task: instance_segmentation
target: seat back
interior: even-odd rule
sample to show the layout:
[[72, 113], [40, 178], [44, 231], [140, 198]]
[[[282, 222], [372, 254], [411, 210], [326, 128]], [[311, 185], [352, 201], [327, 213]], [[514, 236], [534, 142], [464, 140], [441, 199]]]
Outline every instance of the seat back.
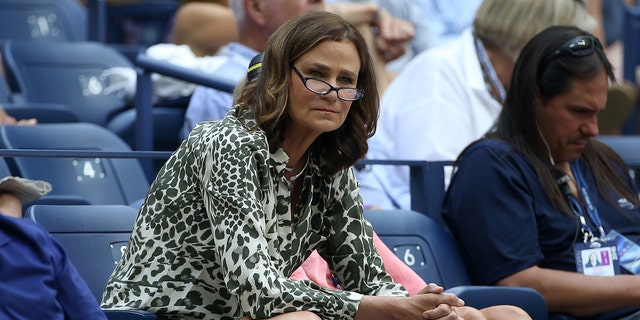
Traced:
[[[161, 104], [153, 106], [153, 83], [151, 75], [155, 73], [187, 82], [220, 90], [231, 93], [237, 84], [222, 77], [199, 70], [176, 65], [168, 62], [152, 58], [143, 53], [136, 58], [136, 65], [140, 70], [137, 76], [136, 109], [136, 114], [128, 114], [124, 112], [110, 124], [109, 128], [128, 141], [135, 141], [135, 150], [152, 150], [154, 146], [161, 150], [175, 149], [181, 141], [170, 137], [178, 137], [178, 132], [172, 132], [168, 130], [162, 129], [163, 133], [158, 133], [155, 127], [166, 126], [171, 130], [180, 129], [184, 123], [181, 119], [178, 123], [174, 110]], [[185, 99], [178, 99], [176, 106], [184, 105]], [[132, 117], [137, 118], [135, 123], [130, 122]], [[167, 111], [159, 111], [163, 109]]]
[[418, 212], [406, 210], [367, 210], [364, 217], [372, 224], [374, 229], [381, 239], [395, 254], [418, 274], [426, 282], [434, 282], [442, 286], [446, 289], [471, 283], [455, 242], [452, 237], [443, 226], [424, 214]]
[[[182, 141], [179, 138], [179, 133], [184, 123], [184, 117], [187, 103], [184, 108], [178, 107], [162, 107], [158, 105], [154, 106], [151, 111], [153, 134], [153, 150], [162, 151], [175, 151]], [[135, 136], [137, 124], [137, 110], [133, 109], [129, 109], [116, 115], [108, 125], [107, 128], [123, 139], [128, 144], [134, 149], [137, 149]], [[189, 99], [180, 99], [187, 101]]]
[[624, 44], [623, 59], [624, 63], [623, 68], [623, 75], [624, 79], [637, 84], [636, 73], [636, 69], [640, 64], [640, 39], [638, 35], [640, 32], [640, 6], [625, 6], [624, 26], [622, 39]]
[[25, 102], [56, 103], [69, 106], [75, 113], [79, 120], [105, 126], [111, 117], [129, 107], [127, 100], [121, 95], [109, 93], [106, 89], [110, 84], [108, 77], [101, 76], [102, 72], [113, 67], [133, 67], [130, 61], [116, 50], [103, 43], [93, 42], [54, 42], [32, 41], [7, 41], [2, 49], [2, 57], [8, 84], [14, 95], [19, 95]]
[[11, 89], [10, 89], [8, 84], [4, 78], [5, 77], [0, 77], [0, 103], [4, 103], [3, 104], [7, 103], [12, 102], [13, 99]]
[[365, 218], [370, 222], [380, 238], [398, 257], [421, 277], [427, 283], [433, 282], [444, 287], [446, 291], [457, 295], [472, 307], [481, 308], [502, 304], [508, 304], [518, 306], [530, 314], [533, 319], [548, 319], [547, 307], [541, 295], [533, 289], [520, 287], [473, 286], [469, 278], [468, 273], [461, 258], [456, 242], [443, 226], [426, 215], [418, 212], [407, 210], [365, 210]]
[[0, 0], [0, 44], [11, 39], [37, 40], [54, 41], [83, 41], [87, 39], [87, 14], [86, 10], [78, 0]]
[[[83, 199], [89, 204], [130, 204], [146, 196], [149, 186], [148, 181], [138, 159], [101, 158], [97, 156], [92, 158], [34, 157], [15, 157], [7, 159], [8, 166], [15, 174], [26, 178], [44, 180], [52, 183], [52, 192], [41, 200], [56, 196], [77, 196]], [[0, 126], [0, 147], [6, 149], [76, 150], [95, 151], [131, 151], [128, 145], [107, 129], [88, 123], [62, 123], [58, 124], [40, 124], [33, 126]]]
[[147, 47], [159, 43], [166, 42], [170, 39], [169, 34], [173, 24], [173, 17], [180, 6], [179, 2], [172, 0], [155, 0], [151, 1], [138, 1], [115, 6], [106, 6], [106, 17], [110, 24], [110, 26], [107, 31], [106, 39], [108, 43], [132, 43], [140, 46]]
[[66, 105], [47, 103], [22, 103], [10, 103], [2, 104], [2, 108], [6, 111], [7, 114], [18, 120], [36, 118], [38, 123], [60, 123], [77, 122], [79, 121], [75, 113]]
[[[625, 80], [637, 85], [637, 69], [640, 65], [640, 37], [638, 36], [640, 33], [640, 6], [636, 4], [635, 6], [624, 5], [625, 9], [622, 38], [623, 48], [623, 77]], [[639, 116], [639, 112], [638, 108], [633, 108], [628, 120], [624, 124], [622, 132], [626, 134], [636, 134], [639, 128], [636, 120]], [[638, 106], [637, 102], [635, 105]]]
[[64, 122], [77, 122], [78, 120], [76, 115], [68, 106], [59, 104], [39, 103], [25, 103], [21, 101], [15, 101], [14, 95], [4, 77], [0, 77], [0, 103], [7, 114], [19, 120], [22, 119], [37, 118], [39, 123]]
[[33, 205], [27, 209], [25, 217], [33, 220], [42, 226], [62, 245], [72, 262], [95, 296], [98, 301], [100, 301], [108, 279], [126, 249], [137, 215], [137, 210], [128, 206], [118, 205]]
[[6, 158], [0, 158], [0, 178], [8, 176], [13, 176], [13, 174], [9, 168], [5, 159]]
[[625, 162], [630, 168], [630, 173], [636, 184], [636, 186], [640, 187], [640, 136], [634, 135], [622, 135], [618, 136], [598, 136], [597, 139], [612, 148]]

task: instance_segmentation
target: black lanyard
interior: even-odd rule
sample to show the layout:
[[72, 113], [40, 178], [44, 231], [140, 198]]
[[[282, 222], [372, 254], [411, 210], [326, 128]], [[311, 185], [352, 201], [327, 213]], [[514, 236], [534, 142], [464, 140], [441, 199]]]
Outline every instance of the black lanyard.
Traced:
[[[497, 92], [498, 96], [494, 97], [499, 103], [503, 103], [506, 96], [506, 92], [504, 87], [498, 78], [497, 74], [495, 70], [488, 57], [486, 50], [484, 46], [478, 37], [473, 34], [475, 46], [481, 68], [485, 76], [490, 83]], [[494, 91], [490, 90], [490, 94]]]

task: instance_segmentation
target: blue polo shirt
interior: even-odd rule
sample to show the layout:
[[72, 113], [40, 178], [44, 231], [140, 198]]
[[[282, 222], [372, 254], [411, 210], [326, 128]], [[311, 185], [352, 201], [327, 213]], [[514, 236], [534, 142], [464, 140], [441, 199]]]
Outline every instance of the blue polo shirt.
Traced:
[[55, 320], [60, 319], [89, 319], [96, 320], [107, 319], [104, 313], [99, 307], [97, 301], [66, 255], [63, 249], [54, 239], [49, 236], [48, 232], [31, 220], [14, 218], [0, 215], [0, 319], [30, 320], [39, 319]]
[[[462, 157], [457, 171], [452, 180], [445, 200], [443, 214], [453, 233], [460, 242], [472, 281], [477, 284], [493, 285], [499, 280], [532, 266], [576, 272], [576, 268], [573, 245], [582, 240], [579, 221], [574, 217], [556, 208], [543, 189], [531, 164], [522, 154], [501, 140], [487, 139], [479, 142], [469, 148]], [[598, 191], [591, 171], [585, 168], [582, 172], [589, 189], [589, 196], [596, 207], [606, 232], [613, 228], [637, 243], [640, 243], [640, 210], [618, 194], [610, 194], [615, 205], [611, 205]], [[626, 314], [627, 310], [617, 314], [610, 313], [583, 319], [617, 319], [619, 315]], [[624, 177], [630, 186], [632, 181], [628, 175]]]

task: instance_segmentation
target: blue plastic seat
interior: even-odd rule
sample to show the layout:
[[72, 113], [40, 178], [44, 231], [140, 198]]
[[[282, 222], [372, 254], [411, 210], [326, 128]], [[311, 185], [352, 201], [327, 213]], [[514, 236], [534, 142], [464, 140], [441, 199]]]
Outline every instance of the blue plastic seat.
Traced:
[[628, 165], [633, 166], [640, 166], [640, 136], [636, 135], [630, 135], [608, 136], [604, 135], [602, 136], [598, 136], [596, 139], [606, 144], [614, 150]]
[[37, 118], [40, 123], [63, 122], [77, 122], [78, 119], [68, 106], [59, 104], [26, 103], [15, 101], [13, 94], [9, 88], [9, 86], [3, 77], [0, 77], [0, 102], [1, 106], [7, 113], [9, 115], [19, 120], [22, 119]]
[[[8, 41], [3, 48], [3, 61], [5, 65], [8, 83], [13, 95], [28, 103], [55, 103], [68, 106], [79, 121], [92, 123], [109, 128], [137, 150], [154, 150], [173, 151], [178, 145], [178, 131], [182, 124], [187, 102], [182, 103], [183, 108], [163, 105], [150, 106], [148, 112], [151, 119], [161, 125], [163, 130], [156, 130], [156, 135], [150, 138], [157, 143], [146, 149], [141, 149], [134, 143], [134, 139], [131, 135], [137, 123], [137, 115], [131, 102], [121, 95], [104, 90], [110, 86], [109, 77], [102, 76], [103, 71], [115, 67], [134, 68], [133, 64], [121, 53], [107, 44], [95, 42], [58, 42]], [[150, 126], [139, 129], [152, 132]]]
[[[106, 18], [110, 26], [107, 31], [106, 42], [119, 44], [128, 43], [133, 43], [144, 47], [168, 41], [168, 36], [172, 27], [173, 18], [180, 5], [179, 1], [171, 0], [148, 0], [144, 1], [134, 1], [115, 6], [106, 5]], [[135, 26], [136, 32], [133, 34], [126, 28], [131, 25]]]
[[597, 139], [612, 148], [625, 162], [629, 167], [631, 171], [630, 173], [634, 180], [636, 186], [640, 186], [640, 136], [636, 135], [621, 135], [619, 136], [598, 136]]
[[[630, 6], [624, 5], [625, 9], [622, 40], [623, 45], [623, 78], [637, 86], [637, 69], [640, 65], [640, 37], [638, 36], [640, 33], [640, 6], [636, 4], [635, 6]], [[628, 134], [637, 134], [640, 129], [637, 123], [637, 119], [640, 111], [636, 102], [636, 108], [634, 108], [623, 128], [623, 133]]]
[[[136, 108], [135, 112], [136, 120], [135, 127], [118, 124], [117, 129], [112, 130], [129, 134], [133, 132], [131, 139], [135, 139], [136, 150], [150, 150], [153, 146], [154, 141], [167, 141], [166, 145], [172, 145], [171, 137], [166, 137], [166, 134], [158, 133], [153, 122], [157, 120], [161, 123], [169, 119], [160, 115], [153, 118], [152, 113], [156, 108], [152, 108], [153, 104], [152, 93], [153, 83], [151, 79], [151, 74], [156, 73], [188, 82], [213, 88], [231, 93], [235, 89], [236, 84], [218, 75], [206, 73], [200, 70], [192, 69], [176, 65], [165, 61], [161, 61], [150, 57], [145, 54], [139, 54], [136, 60], [136, 64], [142, 71], [138, 73], [137, 82]], [[175, 147], [181, 142], [178, 138], [178, 133], [175, 133], [175, 138], [177, 143]], [[177, 126], [178, 130], [183, 126], [182, 119]], [[134, 115], [125, 115], [125, 117], [131, 117]]]
[[[127, 247], [137, 214], [137, 210], [128, 206], [118, 205], [74, 205], [70, 206], [58, 205], [33, 205], [28, 208], [25, 217], [34, 221], [42, 226], [62, 245], [72, 262], [88, 285], [98, 301], [100, 301], [108, 279]], [[106, 312], [109, 319], [115, 320], [156, 319], [154, 313], [138, 310], [110, 310]]]
[[5, 103], [1, 105], [7, 114], [18, 120], [23, 119], [29, 119], [33, 118], [37, 119], [38, 123], [61, 123], [78, 122], [79, 120], [76, 115], [72, 112], [68, 106], [60, 104], [28, 103]]
[[[153, 132], [153, 150], [162, 151], [172, 151], [176, 150], [180, 143], [179, 134], [184, 122], [185, 111], [188, 105], [188, 98], [179, 100], [184, 102], [182, 106], [177, 105], [168, 107], [161, 107], [155, 106], [151, 109], [153, 122], [152, 124]], [[136, 130], [137, 110], [133, 109], [129, 109], [115, 116], [106, 127], [111, 131], [115, 133], [136, 150]]]
[[464, 300], [466, 304], [478, 308], [482, 308], [499, 304], [505, 304], [516, 305], [527, 311], [533, 319], [547, 319], [548, 315], [546, 303], [538, 292], [530, 288], [514, 287], [480, 286], [472, 286], [469, 277], [454, 240], [444, 227], [422, 213], [406, 210], [366, 210], [365, 215], [366, 219], [370, 221], [380, 238], [395, 254], [418, 274], [426, 283], [433, 282], [444, 287], [446, 291], [454, 293]]
[[548, 314], [543, 297], [533, 289], [492, 286], [472, 286], [456, 241], [451, 234], [442, 217], [442, 205], [445, 195], [445, 170], [452, 165], [454, 161], [427, 161], [417, 162], [398, 160], [383, 160], [369, 159], [360, 163], [370, 165], [410, 165], [412, 206], [420, 211], [396, 210], [371, 210], [365, 212], [365, 216], [372, 224], [380, 237], [386, 245], [396, 252], [396, 255], [415, 271], [427, 282], [434, 282], [443, 286], [446, 290], [462, 297], [469, 305], [480, 308], [499, 303], [518, 305], [530, 313], [533, 319], [566, 320], [575, 318], [560, 314]]
[[5, 42], [2, 51], [2, 57], [9, 86], [11, 91], [25, 102], [36, 103], [54, 103], [66, 105], [71, 108], [79, 120], [105, 126], [114, 115], [130, 107], [128, 102], [124, 97], [114, 94], [108, 94], [105, 90], [109, 84], [101, 74], [104, 70], [115, 67], [134, 67], [129, 61], [116, 50], [104, 44], [95, 42], [54, 42], [32, 41], [12, 41]]
[[87, 15], [84, 6], [77, 0], [0, 0], [0, 44], [11, 39], [25, 39], [43, 41], [83, 41], [87, 39]]
[[623, 68], [623, 75], [625, 79], [637, 85], [636, 73], [636, 69], [640, 64], [640, 39], [638, 35], [640, 31], [640, 5], [635, 6], [625, 6], [625, 11], [623, 32], [623, 36], [622, 40], [624, 44], [623, 59], [624, 63]]
[[[52, 192], [38, 201], [66, 203], [105, 204], [120, 204], [129, 205], [145, 197], [149, 187], [149, 183], [138, 159], [103, 158], [97, 156], [89, 158], [40, 157], [19, 157], [7, 158], [8, 165], [15, 174], [27, 178], [44, 180], [52, 183]], [[105, 128], [93, 124], [79, 123], [49, 124], [39, 124], [35, 126], [0, 126], [0, 148], [9, 149], [41, 149], [46, 156], [46, 150], [125, 151], [131, 151], [130, 147], [114, 134]]]
[[0, 178], [8, 176], [12, 176], [14, 175], [9, 168], [6, 162], [5, 158], [0, 158]]

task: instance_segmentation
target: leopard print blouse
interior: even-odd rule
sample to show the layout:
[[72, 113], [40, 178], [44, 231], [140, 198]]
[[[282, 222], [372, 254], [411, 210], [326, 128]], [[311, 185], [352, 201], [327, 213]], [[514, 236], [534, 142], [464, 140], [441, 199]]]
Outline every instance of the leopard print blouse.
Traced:
[[[289, 190], [284, 179], [284, 171], [288, 158], [282, 149], [270, 154], [265, 133], [259, 130], [247, 130], [234, 109], [220, 122], [203, 122], [197, 126], [159, 172], [140, 211], [127, 251], [111, 276], [102, 299], [102, 307], [106, 309], [145, 309], [172, 319], [237, 319], [246, 316], [257, 319], [300, 310], [313, 311], [324, 319], [353, 319], [363, 295], [409, 295], [403, 287], [394, 283], [385, 270], [372, 242], [372, 227], [363, 217], [363, 209], [357, 182], [350, 168], [330, 177], [322, 175], [313, 157], [307, 169], [297, 214], [293, 220], [289, 204]], [[309, 255], [316, 248], [329, 264], [341, 283], [343, 290], [325, 289], [309, 281], [297, 281], [287, 278]]]

